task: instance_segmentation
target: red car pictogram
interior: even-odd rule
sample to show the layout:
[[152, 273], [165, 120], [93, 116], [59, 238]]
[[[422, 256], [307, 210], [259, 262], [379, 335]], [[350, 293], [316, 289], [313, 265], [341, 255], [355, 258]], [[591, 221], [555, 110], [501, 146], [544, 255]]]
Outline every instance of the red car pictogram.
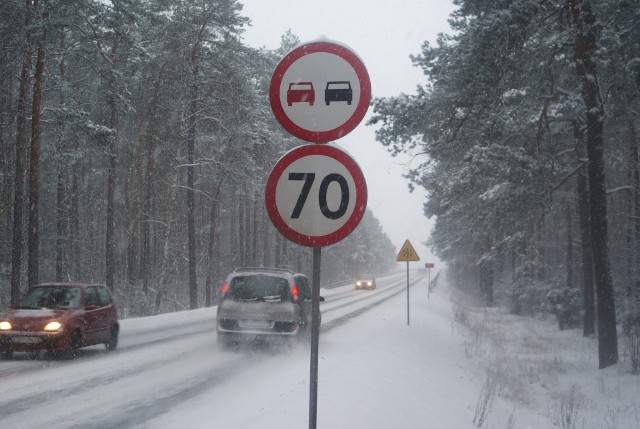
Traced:
[[315, 93], [312, 82], [291, 82], [287, 91], [287, 102], [288, 106], [292, 106], [293, 103], [300, 102], [308, 103], [313, 107], [315, 100]]

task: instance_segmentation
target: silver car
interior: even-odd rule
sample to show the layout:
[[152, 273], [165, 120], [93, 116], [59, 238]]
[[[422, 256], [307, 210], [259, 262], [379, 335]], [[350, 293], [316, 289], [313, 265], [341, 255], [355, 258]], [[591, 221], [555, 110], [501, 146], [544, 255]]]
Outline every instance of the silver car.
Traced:
[[217, 326], [218, 344], [223, 347], [233, 344], [261, 341], [274, 341], [304, 338], [310, 331], [312, 314], [311, 288], [306, 276], [286, 269], [266, 268], [236, 268], [227, 278], [222, 287], [222, 293], [217, 312]]

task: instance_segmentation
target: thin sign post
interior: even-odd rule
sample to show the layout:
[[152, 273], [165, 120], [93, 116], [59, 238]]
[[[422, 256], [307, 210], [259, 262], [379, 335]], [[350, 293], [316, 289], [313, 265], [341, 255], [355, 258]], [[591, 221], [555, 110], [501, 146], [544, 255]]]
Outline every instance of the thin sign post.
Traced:
[[312, 272], [312, 319], [311, 342], [310, 377], [309, 425], [309, 429], [315, 429], [317, 420], [317, 400], [318, 378], [319, 337], [320, 319], [319, 300], [320, 302], [320, 282], [321, 260], [321, 247], [313, 247]]
[[407, 295], [407, 325], [410, 325], [410, 313], [409, 284], [410, 286], [409, 277], [409, 261], [419, 261], [420, 259], [415, 250], [409, 241], [410, 240], [406, 240], [399, 252], [396, 258], [396, 261], [406, 261], [407, 269], [407, 289], [406, 287]]
[[428, 300], [430, 297], [430, 291], [431, 287], [430, 272], [431, 268], [434, 268], [434, 263], [425, 263], [425, 268], [427, 269], [428, 273]]

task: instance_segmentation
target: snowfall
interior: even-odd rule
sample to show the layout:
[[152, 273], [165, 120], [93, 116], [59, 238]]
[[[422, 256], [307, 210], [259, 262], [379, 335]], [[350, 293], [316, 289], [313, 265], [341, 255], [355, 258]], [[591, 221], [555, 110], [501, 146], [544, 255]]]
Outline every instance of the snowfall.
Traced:
[[[317, 428], [336, 429], [443, 428], [531, 428], [640, 429], [640, 376], [630, 374], [622, 345], [620, 364], [598, 371], [596, 338], [583, 338], [580, 330], [558, 331], [556, 321], [546, 317], [526, 318], [513, 316], [500, 309], [472, 307], [449, 286], [444, 271], [430, 292], [424, 269], [409, 272], [411, 286], [408, 300], [402, 272], [392, 274], [397, 290], [385, 300], [350, 313], [332, 327], [325, 315], [319, 344], [318, 409]], [[100, 350], [100, 357], [82, 356], [73, 362], [49, 363], [22, 382], [9, 368], [35, 364], [31, 361], [0, 361], [0, 428], [24, 427], [24, 416], [16, 411], [5, 419], [2, 410], [18, 401], [23, 389], [38, 398], [37, 376], [41, 383], [58, 384], [56, 396], [64, 396], [65, 378], [95, 358], [101, 367], [131, 365], [128, 375], [130, 386], [101, 381], [102, 399], [115, 411], [125, 391], [157, 383], [159, 378], [178, 378], [190, 383], [190, 369], [217, 354], [230, 361], [252, 361], [231, 377], [212, 377], [211, 387], [200, 386], [190, 398], [166, 405], [166, 409], [135, 423], [124, 421], [121, 427], [156, 428], [292, 429], [309, 428], [310, 352], [305, 345], [285, 350], [218, 350], [213, 339], [195, 347], [193, 355], [182, 355], [183, 364], [154, 370], [134, 381], [137, 356], [151, 351], [127, 351], [125, 332], [149, 332], [167, 325], [200, 323], [211, 316], [213, 309], [203, 309], [121, 321], [121, 349], [111, 356]], [[50, 407], [33, 405], [31, 427], [79, 427], [56, 419], [65, 412], [53, 401]], [[352, 293], [353, 285], [320, 290], [327, 306], [339, 294]], [[61, 403], [73, 410], [71, 402], [59, 397]], [[200, 341], [200, 337], [182, 341]]]

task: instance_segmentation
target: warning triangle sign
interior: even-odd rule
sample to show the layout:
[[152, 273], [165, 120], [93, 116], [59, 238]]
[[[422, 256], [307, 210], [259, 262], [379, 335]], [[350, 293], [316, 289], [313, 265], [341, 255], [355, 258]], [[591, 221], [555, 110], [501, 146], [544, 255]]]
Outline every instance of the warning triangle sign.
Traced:
[[406, 240], [403, 245], [398, 254], [395, 261], [419, 261], [420, 259], [415, 250], [409, 241], [410, 240]]

